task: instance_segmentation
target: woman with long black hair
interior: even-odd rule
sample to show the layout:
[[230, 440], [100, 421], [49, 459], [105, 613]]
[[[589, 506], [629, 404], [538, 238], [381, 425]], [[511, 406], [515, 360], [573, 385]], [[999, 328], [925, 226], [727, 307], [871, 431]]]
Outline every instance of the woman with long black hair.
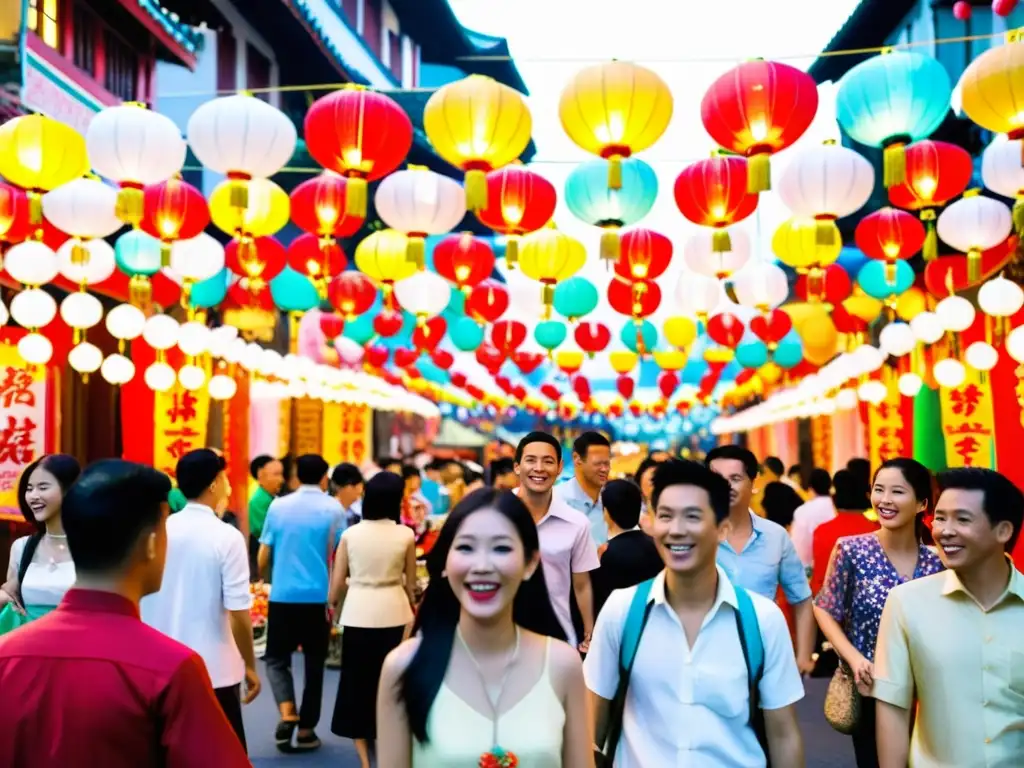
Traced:
[[13, 542], [10, 554], [10, 563], [6, 581], [0, 589], [0, 636], [53, 610], [63, 598], [64, 594], [75, 582], [76, 576], [61, 518], [63, 497], [80, 473], [80, 465], [72, 456], [61, 454], [43, 456], [25, 468], [19, 479], [17, 496], [20, 509], [26, 521], [35, 526], [36, 532]]
[[536, 526], [523, 502], [512, 493], [485, 487], [466, 496], [451, 512], [427, 561], [430, 581], [417, 616], [418, 635], [393, 651], [385, 662], [378, 701], [378, 746], [380, 768], [504, 768], [517, 765], [533, 768], [592, 768], [593, 756], [587, 710], [587, 697], [579, 654], [564, 641], [563, 631], [546, 595]]

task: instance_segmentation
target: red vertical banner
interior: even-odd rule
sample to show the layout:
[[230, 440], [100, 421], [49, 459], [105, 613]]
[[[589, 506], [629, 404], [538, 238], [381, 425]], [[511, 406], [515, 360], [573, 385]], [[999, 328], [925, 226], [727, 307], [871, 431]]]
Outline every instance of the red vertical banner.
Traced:
[[232, 490], [228, 505], [238, 518], [243, 534], [248, 535], [248, 491], [250, 478], [249, 471], [249, 414], [250, 408], [249, 375], [242, 369], [236, 365], [233, 375], [236, 386], [236, 393], [232, 398], [222, 403], [223, 432], [223, 450], [227, 464], [227, 471]]
[[155, 419], [154, 414], [155, 394], [144, 382], [144, 371], [155, 359], [154, 350], [139, 337], [131, 342], [130, 352], [135, 368], [135, 377], [121, 387], [120, 395], [122, 444], [122, 459], [148, 465], [153, 465]]
[[912, 401], [902, 396], [898, 389], [896, 377], [892, 369], [884, 369], [881, 382], [886, 386], [886, 398], [876, 406], [866, 405], [868, 420], [868, 453], [872, 468], [876, 469], [887, 460], [903, 456], [911, 456], [913, 452], [913, 412]]

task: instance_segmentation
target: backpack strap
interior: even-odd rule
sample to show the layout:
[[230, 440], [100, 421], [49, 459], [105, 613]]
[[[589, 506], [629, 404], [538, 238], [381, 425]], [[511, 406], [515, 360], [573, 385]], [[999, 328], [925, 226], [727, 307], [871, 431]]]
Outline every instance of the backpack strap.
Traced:
[[625, 671], [627, 675], [631, 672], [641, 637], [649, 615], [648, 605], [650, 601], [650, 595], [654, 580], [650, 579], [638, 585], [630, 604], [623, 632], [620, 650], [620, 661], [621, 671]]
[[756, 612], [753, 602], [748, 592], [742, 587], [734, 585], [738, 605], [737, 618], [741, 641], [748, 670], [748, 678], [752, 686], [759, 683], [763, 675], [765, 662], [763, 642]]

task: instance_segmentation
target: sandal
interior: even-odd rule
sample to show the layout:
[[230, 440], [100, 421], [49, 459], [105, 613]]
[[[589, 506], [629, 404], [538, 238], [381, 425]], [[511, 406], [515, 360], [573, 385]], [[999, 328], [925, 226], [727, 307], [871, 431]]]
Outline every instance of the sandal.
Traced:
[[298, 720], [288, 721], [282, 720], [277, 725], [275, 731], [275, 742], [278, 749], [283, 752], [291, 752], [295, 749], [292, 745], [292, 737], [298, 725]]

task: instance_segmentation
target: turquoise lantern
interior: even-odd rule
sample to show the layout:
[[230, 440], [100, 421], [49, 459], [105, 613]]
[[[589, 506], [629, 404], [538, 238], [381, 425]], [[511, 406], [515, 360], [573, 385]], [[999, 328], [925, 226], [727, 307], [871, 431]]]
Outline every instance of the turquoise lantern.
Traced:
[[574, 276], [560, 283], [554, 288], [553, 305], [556, 312], [572, 322], [587, 315], [595, 309], [599, 302], [599, 292], [595, 285], [583, 277]]
[[[639, 324], [631, 320], [624, 324], [620, 333], [620, 340], [630, 351], [639, 354], [646, 354], [652, 352], [657, 345], [659, 338], [657, 330], [653, 324], [646, 320]], [[643, 351], [639, 348], [642, 339]]]
[[794, 329], [782, 339], [772, 355], [772, 359], [780, 368], [787, 369], [795, 368], [803, 359], [803, 355], [802, 340]]
[[875, 56], [852, 68], [840, 79], [836, 99], [836, 117], [841, 126], [850, 137], [861, 144], [884, 149], [884, 181], [887, 188], [904, 183], [906, 179], [905, 146], [911, 142], [926, 138], [938, 128], [949, 111], [952, 87], [946, 68], [931, 56], [913, 51], [896, 51]]
[[[448, 335], [454, 346], [459, 350], [465, 352], [474, 351], [484, 343], [484, 328], [473, 319], [463, 316], [449, 324]], [[453, 294], [458, 292], [453, 290]]]
[[342, 335], [360, 345], [364, 345], [371, 341], [377, 334], [373, 326], [374, 311], [372, 309], [347, 322], [346, 321]]
[[270, 281], [271, 295], [275, 304], [281, 311], [290, 312], [304, 312], [318, 306], [320, 302], [320, 298], [315, 287], [311, 281], [290, 267], [286, 267], [279, 275]]
[[539, 345], [550, 353], [564, 342], [567, 336], [567, 328], [561, 321], [553, 320], [549, 320], [538, 323], [534, 330], [534, 338]]
[[769, 357], [768, 349], [764, 343], [751, 334], [751, 338], [742, 340], [735, 350], [735, 359], [736, 363], [744, 368], [750, 368], [755, 369], [760, 367], [768, 361]]
[[597, 159], [582, 163], [572, 171], [566, 181], [565, 190], [566, 204], [575, 217], [587, 224], [599, 227], [603, 230], [601, 241], [601, 258], [611, 261], [617, 261], [620, 253], [619, 230], [637, 223], [650, 212], [657, 198], [658, 182], [656, 173], [648, 164], [636, 158], [628, 158], [621, 161], [622, 185], [620, 189], [608, 189], [609, 160]]
[[890, 280], [886, 274], [886, 268], [891, 265], [883, 261], [872, 260], [863, 266], [857, 276], [857, 282], [867, 295], [873, 298], [883, 301], [906, 292], [914, 284], [915, 276], [914, 270], [906, 261], [898, 260], [893, 263], [895, 270], [895, 278]]
[[193, 284], [189, 293], [189, 301], [193, 307], [201, 309], [208, 309], [216, 306], [223, 301], [227, 293], [229, 278], [229, 271], [225, 268], [211, 278]]
[[125, 274], [131, 277], [142, 276], [149, 277], [160, 271], [162, 262], [160, 241], [139, 229], [132, 229], [119, 237], [115, 244], [115, 261], [118, 268]]

